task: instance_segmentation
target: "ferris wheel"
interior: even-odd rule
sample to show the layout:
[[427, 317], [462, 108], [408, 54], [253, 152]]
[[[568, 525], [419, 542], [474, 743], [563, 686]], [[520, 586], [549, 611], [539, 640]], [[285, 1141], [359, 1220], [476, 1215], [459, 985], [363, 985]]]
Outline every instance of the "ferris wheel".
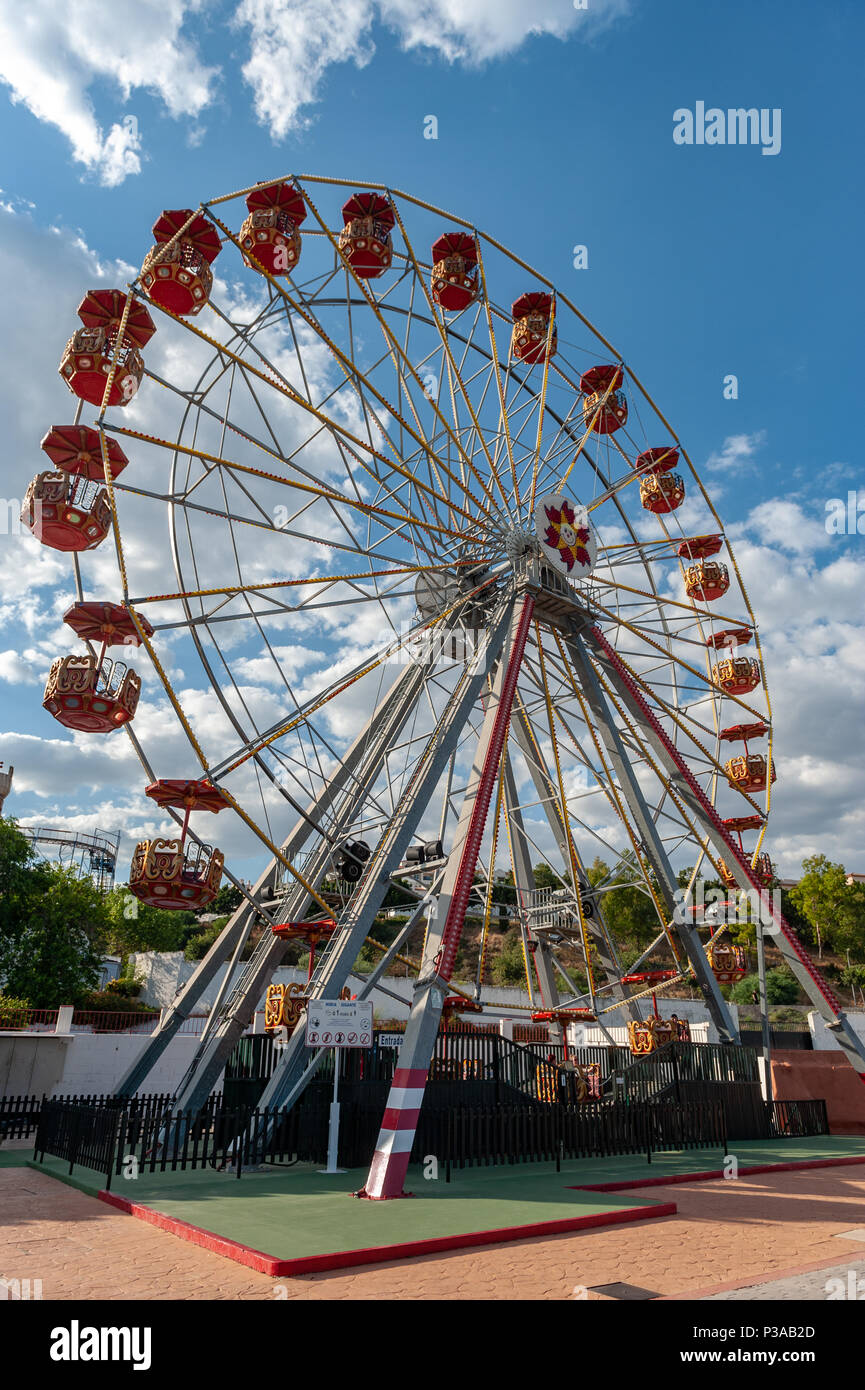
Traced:
[[[134, 1092], [221, 963], [239, 961], [253, 924], [266, 923], [236, 988], [221, 995], [178, 1101], [191, 1110], [206, 1097], [292, 939], [310, 946], [310, 976], [291, 1017], [310, 999], [340, 995], [393, 882], [418, 904], [360, 991], [369, 993], [420, 921], [427, 922], [401, 1067], [407, 1129], [443, 1009], [483, 1009], [496, 877], [511, 870], [531, 1012], [557, 1030], [572, 1018], [635, 1019], [645, 980], [692, 981], [702, 992], [723, 1041], [738, 1039], [699, 920], [682, 909], [677, 874], [683, 865], [760, 896], [790, 962], [828, 1018], [844, 1015], [764, 891], [773, 874], [764, 839], [773, 783], [771, 713], [755, 618], [724, 526], [690, 457], [630, 366], [551, 282], [474, 225], [406, 194], [324, 178], [289, 177], [160, 215], [141, 273], [127, 291], [91, 290], [59, 370], [80, 403], [73, 424], [51, 427], [41, 445], [55, 467], [31, 483], [23, 517], [43, 543], [75, 552], [79, 599], [65, 617], [89, 649], [53, 663], [44, 704], [66, 726], [103, 737], [122, 724], [138, 746], [153, 799], [183, 821], [179, 838], [142, 841], [130, 869], [130, 891], [157, 906], [206, 906], [219, 888], [223, 854], [200, 838], [198, 811], [234, 811], [268, 851], [269, 863], [120, 1088]], [[145, 684], [184, 731], [190, 766], [168, 769], [134, 735], [142, 675], [104, 656], [114, 642], [143, 645], [151, 663]], [[645, 894], [657, 917], [657, 938], [635, 959], [623, 960], [604, 907], [624, 884]], [[300, 1028], [293, 1031], [261, 1104], [292, 1100], [311, 1072]], [[90, 597], [79, 558], [113, 534], [117, 592]], [[392, 1196], [409, 1156], [400, 1137], [382, 1139], [369, 1194]], [[482, 921], [476, 959], [451, 986], [467, 911]], [[203, 671], [212, 696], [189, 707], [176, 672]], [[531, 865], [540, 858], [554, 863], [562, 888], [536, 889]], [[596, 858], [608, 865], [607, 878], [588, 877]], [[82, 425], [84, 401], [100, 413]]]

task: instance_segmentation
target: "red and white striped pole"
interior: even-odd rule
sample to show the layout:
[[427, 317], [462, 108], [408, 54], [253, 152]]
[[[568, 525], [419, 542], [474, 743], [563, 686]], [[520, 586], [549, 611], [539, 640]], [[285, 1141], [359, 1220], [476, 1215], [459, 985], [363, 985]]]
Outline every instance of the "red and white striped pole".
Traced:
[[378, 1201], [401, 1196], [439, 1027], [446, 986], [453, 970], [489, 808], [502, 756], [516, 685], [534, 608], [534, 598], [525, 595], [511, 625], [488, 702], [474, 763], [436, 907], [436, 922], [430, 921], [425, 952], [400, 1055], [401, 1065], [396, 1069], [366, 1184], [357, 1195]]

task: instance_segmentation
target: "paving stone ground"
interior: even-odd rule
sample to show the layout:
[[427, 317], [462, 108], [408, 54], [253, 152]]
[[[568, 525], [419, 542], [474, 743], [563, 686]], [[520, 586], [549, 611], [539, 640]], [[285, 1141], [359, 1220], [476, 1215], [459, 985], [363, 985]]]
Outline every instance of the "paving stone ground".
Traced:
[[865, 1301], [865, 1260], [860, 1259], [756, 1285], [711, 1295], [704, 1301], [791, 1301]]
[[[802, 1298], [838, 1269], [862, 1265], [862, 1239], [837, 1238], [865, 1226], [865, 1175], [859, 1167], [842, 1167], [652, 1188], [652, 1200], [677, 1202], [678, 1215], [622, 1227], [564, 1235], [342, 1271], [274, 1280], [129, 1217], [31, 1168], [0, 1168], [0, 1279], [41, 1279], [44, 1300], [401, 1299], [559, 1300], [606, 1297], [592, 1288], [618, 1283], [636, 1286], [667, 1298], [707, 1297], [731, 1292], [731, 1285], [779, 1280], [792, 1291], [780, 1297]], [[797, 1282], [801, 1271], [809, 1275], [804, 1285]]]

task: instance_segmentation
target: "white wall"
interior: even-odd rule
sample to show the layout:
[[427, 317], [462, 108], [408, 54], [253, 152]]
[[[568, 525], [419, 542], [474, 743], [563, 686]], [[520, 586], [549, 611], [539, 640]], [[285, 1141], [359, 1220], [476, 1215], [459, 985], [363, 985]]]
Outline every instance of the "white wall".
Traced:
[[[130, 961], [136, 977], [145, 980], [140, 999], [155, 1007], [164, 1008], [170, 1005], [179, 991], [196, 969], [197, 963], [185, 960], [182, 952], [162, 953], [148, 953], [132, 954]], [[397, 1000], [379, 990], [374, 990], [371, 996], [376, 1017], [383, 1019], [404, 1019], [408, 1017], [414, 979], [387, 977], [386, 988], [401, 997]], [[484, 1003], [511, 1008], [517, 1005], [528, 1006], [528, 997], [525, 991], [514, 988], [490, 988], [484, 987]], [[193, 1013], [207, 1013], [212, 1005], [228, 968], [227, 964], [221, 966], [194, 1006]], [[306, 972], [290, 967], [281, 967], [273, 975], [273, 983], [306, 982]], [[238, 966], [232, 978], [232, 984], [238, 979], [243, 967]], [[359, 987], [359, 981], [350, 978], [349, 987], [353, 990]], [[263, 994], [257, 1008], [264, 1008]]]
[[[98, 1034], [82, 1033], [67, 1035], [49, 1034], [0, 1033], [0, 1095], [65, 1095], [110, 1093], [147, 1044], [148, 1036], [126, 1034]], [[175, 1036], [168, 1045], [141, 1090], [140, 1094], [173, 1093], [193, 1056], [198, 1040], [196, 1036]]]
[[[691, 1025], [692, 1041], [718, 1043], [720, 1039], [717, 1029], [711, 1019], [706, 1005], [700, 1001], [658, 998], [658, 1011], [663, 1018], [667, 1018], [674, 1012], [682, 1019], [686, 1019]], [[605, 1046], [608, 1042], [598, 1025], [590, 1023], [570, 1025], [569, 1041], [575, 1046]], [[604, 1025], [617, 1045], [628, 1046], [626, 1021], [628, 1016], [624, 1010], [618, 1010], [614, 1013], [604, 1016]], [[647, 1018], [653, 1012], [651, 998], [636, 1001], [642, 1018]], [[734, 1021], [737, 1015], [736, 1006], [730, 1006]]]
[[52, 1094], [62, 1080], [71, 1037], [49, 1034], [0, 1033], [0, 1096]]
[[[809, 1027], [811, 1032], [814, 1050], [840, 1050], [840, 1045], [834, 1035], [828, 1030], [822, 1016], [813, 1010], [808, 1016]], [[846, 1016], [848, 1021], [860, 1039], [865, 1043], [865, 1014], [861, 1011], [849, 1011]]]

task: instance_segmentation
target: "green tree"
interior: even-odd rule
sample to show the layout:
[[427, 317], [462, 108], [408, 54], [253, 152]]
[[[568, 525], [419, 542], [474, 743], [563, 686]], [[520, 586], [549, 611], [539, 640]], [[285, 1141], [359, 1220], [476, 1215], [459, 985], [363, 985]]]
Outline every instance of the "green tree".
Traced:
[[0, 818], [0, 945], [13, 937], [17, 928], [29, 913], [34, 896], [48, 880], [48, 865], [39, 860], [31, 843], [19, 830], [14, 820]]
[[[766, 971], [767, 1002], [772, 1005], [789, 1005], [797, 1002], [799, 998], [799, 985], [787, 967], [783, 966]], [[731, 988], [730, 997], [735, 1004], [754, 1004], [754, 994], [759, 999], [759, 976], [755, 973], [738, 980]]]
[[109, 921], [104, 898], [90, 879], [79, 879], [73, 870], [38, 860], [29, 843], [12, 821], [0, 821], [0, 979], [7, 994], [28, 999], [32, 1007], [47, 1008], [66, 1003], [75, 1003], [82, 993], [96, 984], [108, 934]]
[[130, 893], [126, 885], [118, 885], [104, 896], [109, 924], [108, 941], [110, 952], [126, 957], [129, 953], [151, 951], [166, 952], [182, 950], [197, 928], [195, 914], [189, 910], [166, 910], [141, 902]]
[[802, 860], [803, 876], [790, 892], [790, 899], [810, 927], [818, 948], [818, 957], [822, 957], [824, 946], [840, 950], [848, 950], [860, 955], [865, 953], [865, 885], [853, 883], [848, 885], [846, 871], [842, 864], [832, 862], [822, 853]]
[[605, 890], [599, 899], [604, 918], [614, 939], [620, 942], [627, 941], [638, 947], [649, 944], [661, 931], [661, 925], [653, 899], [648, 892], [638, 863], [632, 851], [625, 851], [615, 871], [611, 873], [609, 866], [597, 857], [586, 872], [591, 885], [604, 884]]
[[534, 885], [538, 889], [545, 889], [549, 888], [560, 889], [563, 885], [563, 881], [552, 869], [548, 864], [541, 862], [533, 866]]
[[219, 914], [232, 914], [240, 905], [244, 899], [239, 889], [230, 883], [224, 883], [220, 888], [213, 902], [213, 911]]
[[501, 950], [493, 962], [492, 973], [496, 984], [506, 986], [516, 985], [525, 987], [526, 974], [521, 935], [517, 928], [513, 928], [504, 935]]

